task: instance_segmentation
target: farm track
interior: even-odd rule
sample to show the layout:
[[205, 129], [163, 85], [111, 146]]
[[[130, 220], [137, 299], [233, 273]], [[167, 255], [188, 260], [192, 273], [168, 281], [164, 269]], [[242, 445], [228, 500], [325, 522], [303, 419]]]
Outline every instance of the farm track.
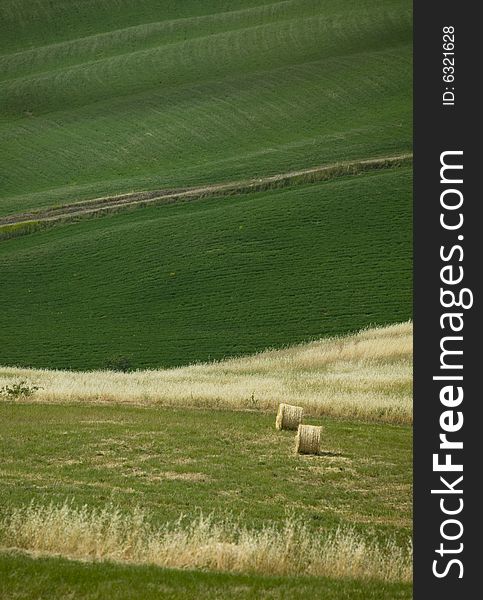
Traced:
[[33, 223], [43, 223], [52, 225], [56, 223], [97, 216], [135, 207], [141, 207], [157, 203], [170, 204], [180, 202], [188, 202], [221, 195], [235, 195], [280, 188], [299, 183], [303, 184], [332, 179], [339, 177], [358, 174], [368, 171], [389, 168], [409, 164], [412, 160], [412, 153], [365, 160], [343, 162], [300, 170], [254, 179], [187, 188], [135, 192], [114, 196], [103, 197], [49, 208], [37, 211], [31, 211], [0, 217], [0, 234], [2, 226], [7, 230], [12, 226], [19, 226]]

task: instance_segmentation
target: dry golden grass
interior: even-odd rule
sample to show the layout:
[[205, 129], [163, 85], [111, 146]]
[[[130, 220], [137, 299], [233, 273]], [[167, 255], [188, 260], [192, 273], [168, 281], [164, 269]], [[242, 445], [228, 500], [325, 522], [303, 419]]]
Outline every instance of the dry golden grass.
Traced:
[[144, 512], [138, 508], [131, 514], [123, 514], [114, 505], [92, 511], [86, 507], [79, 509], [65, 502], [62, 506], [33, 504], [20, 509], [15, 509], [0, 522], [0, 543], [5, 548], [17, 548], [40, 554], [60, 554], [69, 558], [124, 561], [151, 564], [174, 568], [199, 568], [211, 570], [286, 575], [292, 574], [323, 575], [334, 577], [369, 578], [387, 581], [410, 581], [412, 574], [412, 551], [409, 540], [405, 549], [390, 541], [382, 545], [363, 538], [351, 529], [339, 529], [323, 537], [320, 533], [311, 532], [301, 523], [289, 518], [281, 529], [270, 526], [260, 530], [250, 530], [230, 518], [218, 521], [211, 517], [199, 516], [195, 521], [187, 522], [182, 519], [158, 529], [150, 525]]
[[150, 404], [157, 403], [167, 406], [276, 410], [280, 402], [301, 405], [307, 414], [314, 416], [326, 415], [361, 418], [396, 423], [412, 423], [412, 322], [407, 322], [381, 328], [367, 329], [351, 336], [324, 339], [279, 350], [270, 350], [255, 355], [216, 362], [162, 370], [148, 370], [124, 373], [106, 371], [78, 372], [27, 369], [6, 367], [0, 368], [0, 387], [23, 379], [42, 387], [31, 399], [43, 402], [105, 402]]

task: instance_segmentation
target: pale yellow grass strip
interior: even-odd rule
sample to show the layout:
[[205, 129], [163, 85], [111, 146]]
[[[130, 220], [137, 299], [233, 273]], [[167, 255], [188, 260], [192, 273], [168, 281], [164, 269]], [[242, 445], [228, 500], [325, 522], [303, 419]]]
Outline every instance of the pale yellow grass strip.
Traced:
[[4, 367], [0, 369], [0, 387], [24, 379], [42, 388], [30, 400], [45, 402], [106, 402], [152, 404], [158, 403], [166, 406], [185, 407], [277, 410], [279, 403], [296, 404], [303, 407], [305, 413], [314, 416], [328, 415], [378, 420], [395, 423], [412, 423], [412, 323], [408, 322], [381, 328], [368, 329], [351, 336], [324, 339], [279, 350], [270, 350], [251, 356], [164, 370], [147, 370], [125, 373], [105, 371], [77, 372], [28, 369]]
[[259, 530], [251, 530], [231, 519], [215, 520], [213, 516], [205, 517], [201, 515], [193, 521], [180, 520], [157, 529], [150, 525], [144, 512], [138, 508], [130, 514], [123, 514], [116, 507], [108, 506], [103, 509], [76, 508], [65, 502], [62, 506], [33, 504], [13, 511], [0, 522], [0, 544], [6, 549], [16, 548], [42, 554], [59, 554], [70, 558], [124, 561], [159, 565], [163, 567], [208, 569], [219, 571], [247, 572], [282, 575], [323, 575], [333, 577], [370, 578], [386, 581], [410, 581], [412, 573], [412, 553], [410, 541], [404, 549], [391, 541], [381, 544], [366, 539], [351, 529], [339, 529], [331, 533], [313, 532], [296, 520], [289, 518], [281, 529], [271, 525]]

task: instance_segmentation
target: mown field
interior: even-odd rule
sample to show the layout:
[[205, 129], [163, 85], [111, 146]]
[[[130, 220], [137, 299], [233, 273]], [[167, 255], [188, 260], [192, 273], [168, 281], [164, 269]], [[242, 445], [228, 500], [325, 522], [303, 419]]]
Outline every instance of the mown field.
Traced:
[[[407, 551], [411, 528], [411, 427], [384, 425], [329, 419], [309, 421], [325, 425], [321, 456], [294, 456], [293, 451], [294, 433], [274, 431], [274, 415], [257, 412], [214, 411], [131, 407], [115, 405], [102, 406], [1, 403], [0, 433], [2, 437], [0, 540], [2, 567], [17, 566], [2, 582], [6, 596], [21, 587], [17, 573], [27, 571], [22, 598], [45, 597], [47, 580], [52, 587], [55, 581], [66, 594], [79, 590], [80, 598], [90, 598], [112, 578], [132, 581], [139, 587], [142, 574], [148, 572], [149, 593], [159, 598], [160, 588], [182, 598], [182, 588], [210, 588], [210, 577], [133, 568], [131, 563], [255, 574], [255, 579], [211, 576], [215, 593], [226, 579], [234, 597], [274, 597], [281, 598], [295, 587], [313, 591], [316, 597], [383, 598], [410, 598], [410, 556]], [[14, 549], [32, 551], [34, 556], [60, 555], [69, 558], [109, 560], [124, 566], [98, 565], [70, 566], [57, 557], [33, 565], [29, 557], [16, 554]], [[323, 579], [300, 579], [300, 575], [320, 575]], [[303, 529], [290, 525], [296, 519]], [[34, 576], [41, 570], [40, 583]], [[85, 583], [92, 572], [94, 580]]]
[[411, 256], [411, 169], [405, 166], [355, 176], [261, 193], [206, 199], [199, 202], [153, 207], [62, 226], [23, 237], [0, 242], [0, 270], [2, 274], [0, 364], [57, 368], [87, 369], [105, 367], [113, 356], [128, 356], [134, 368], [178, 365], [255, 352], [266, 348], [359, 329], [364, 326], [407, 320], [411, 315], [412, 295]]
[[293, 455], [294, 433], [275, 431], [275, 415], [256, 411], [196, 410], [150, 407], [26, 404], [14, 404], [1, 402], [2, 462], [1, 505], [10, 509], [34, 501], [43, 504], [73, 498], [76, 504], [99, 507], [112, 502], [126, 511], [138, 504], [152, 513], [155, 522], [174, 521], [183, 513], [193, 520], [200, 509], [206, 514], [214, 511], [219, 518], [227, 511], [241, 515], [246, 526], [258, 526], [272, 519], [282, 523], [292, 509], [305, 523], [324, 528], [341, 525], [370, 526], [376, 531], [404, 538], [411, 524], [410, 472], [411, 450], [411, 428], [403, 426], [374, 424], [325, 418], [307, 421], [325, 425], [321, 457]]
[[[96, 598], [110, 590], [118, 598], [130, 598], [144, 585], [147, 597], [189, 598], [193, 597], [266, 598], [304, 597], [309, 591], [315, 598], [359, 598], [390, 599], [411, 597], [412, 459], [411, 396], [411, 323], [407, 323], [247, 357], [191, 367], [125, 374], [105, 372], [80, 373], [3, 368], [0, 372], [1, 395], [0, 408], [0, 569], [7, 571], [0, 588], [3, 597], [44, 598], [55, 589], [55, 597]], [[274, 429], [276, 399], [301, 401], [306, 410], [305, 423], [323, 425], [321, 452], [315, 456], [294, 455], [294, 432]], [[8, 396], [6, 389], [18, 380], [39, 388], [29, 397]], [[64, 559], [89, 561], [81, 565]]]
[[[40, 386], [32, 396], [14, 399], [2, 392], [0, 406], [0, 507], [0, 569], [14, 569], [2, 582], [7, 597], [24, 584], [24, 598], [44, 597], [55, 583], [57, 593], [92, 598], [110, 588], [119, 598], [134, 596], [145, 576], [149, 582], [147, 597], [189, 598], [196, 592], [210, 597], [270, 598], [301, 597], [310, 591], [316, 598], [410, 598], [412, 501], [411, 354], [412, 324], [407, 323], [247, 357], [187, 368], [124, 374], [106, 372], [79, 373], [3, 368], [0, 372], [1, 387], [20, 381]], [[305, 408], [305, 422], [324, 426], [320, 455], [294, 455], [294, 432], [274, 429], [276, 399], [299, 401]], [[86, 565], [66, 563], [65, 558], [93, 561]], [[132, 580], [130, 591], [119, 591], [120, 584]]]
[[0, 214], [10, 214], [27, 209], [134, 190], [190, 185], [257, 176], [343, 160], [392, 155], [411, 151], [411, 4], [406, 0], [287, 0], [269, 3], [258, 0], [155, 1], [93, 0], [88, 2], [57, 0], [4, 0], [0, 7], [0, 160], [2, 167]]

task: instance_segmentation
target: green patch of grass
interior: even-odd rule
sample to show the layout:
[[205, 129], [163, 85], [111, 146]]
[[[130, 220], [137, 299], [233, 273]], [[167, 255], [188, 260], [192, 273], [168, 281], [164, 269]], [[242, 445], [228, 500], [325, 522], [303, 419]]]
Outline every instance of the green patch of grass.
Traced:
[[411, 169], [402, 167], [287, 189], [150, 208], [62, 226], [21, 238], [6, 240], [0, 244], [0, 265], [3, 293], [0, 298], [1, 364], [78, 369], [103, 368], [113, 356], [129, 356], [134, 368], [177, 365], [258, 351], [267, 348], [356, 330], [369, 325], [405, 321], [411, 316], [412, 296], [411, 255]]
[[1, 403], [0, 408], [1, 463], [0, 504], [5, 509], [26, 505], [31, 501], [60, 504], [69, 498], [78, 506], [102, 507], [111, 502], [128, 512], [138, 505], [147, 510], [154, 526], [177, 519], [181, 513], [194, 518], [199, 512], [242, 516], [245, 526], [258, 528], [267, 523], [282, 524], [292, 512], [314, 530], [327, 531], [346, 525], [383, 541], [389, 537], [405, 543], [411, 530], [411, 431], [409, 427], [371, 424], [329, 419], [314, 421], [324, 425], [321, 457], [293, 455], [294, 433], [274, 430], [274, 415], [255, 412], [197, 411], [117, 406], [51, 405]]
[[31, 220], [19, 223], [0, 225], [0, 240], [4, 240], [29, 234], [36, 232], [48, 226], [48, 223], [44, 223], [40, 221], [36, 220]]
[[238, 599], [242, 600], [280, 600], [314, 598], [329, 600], [409, 600], [412, 596], [410, 584], [385, 583], [368, 581], [334, 580], [326, 578], [292, 577], [276, 577], [169, 570], [146, 566], [122, 565], [104, 562], [86, 563], [56, 558], [34, 558], [20, 554], [0, 554], [0, 598], [4, 600], [16, 598], [24, 600], [64, 600], [69, 597], [78, 600], [96, 600], [109, 597], [118, 600], [181, 600], [193, 599], [212, 600]]

